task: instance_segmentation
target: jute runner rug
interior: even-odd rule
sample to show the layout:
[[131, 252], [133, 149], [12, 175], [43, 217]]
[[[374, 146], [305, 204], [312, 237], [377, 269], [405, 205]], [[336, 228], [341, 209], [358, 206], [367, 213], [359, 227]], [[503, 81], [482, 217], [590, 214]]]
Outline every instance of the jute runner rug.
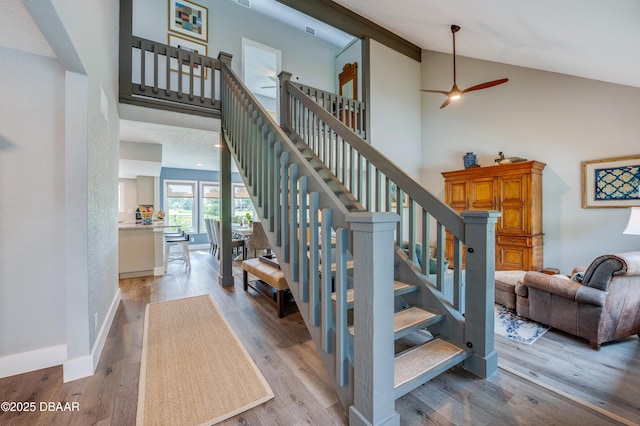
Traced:
[[219, 422], [265, 402], [273, 397], [273, 392], [241, 343], [217, 308], [210, 294], [164, 302], [152, 303], [146, 307], [137, 414], [137, 425], [207, 425]]

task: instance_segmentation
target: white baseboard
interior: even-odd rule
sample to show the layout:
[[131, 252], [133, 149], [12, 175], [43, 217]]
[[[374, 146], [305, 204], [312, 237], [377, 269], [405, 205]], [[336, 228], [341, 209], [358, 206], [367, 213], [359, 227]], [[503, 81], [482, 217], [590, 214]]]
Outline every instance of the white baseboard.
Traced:
[[0, 378], [11, 376], [54, 366], [62, 364], [67, 357], [67, 344], [54, 346], [26, 352], [0, 357]]
[[78, 357], [65, 361], [63, 365], [63, 382], [67, 382], [85, 377], [90, 376], [94, 373], [92, 356], [89, 355], [81, 357]]
[[67, 360], [63, 366], [64, 377], [63, 381], [66, 382], [89, 376], [94, 373], [98, 363], [114, 318], [121, 299], [121, 290], [118, 288], [97, 336], [90, 355]]
[[164, 265], [159, 267], [154, 267], [154, 268], [153, 272], [154, 276], [161, 276], [165, 274]]

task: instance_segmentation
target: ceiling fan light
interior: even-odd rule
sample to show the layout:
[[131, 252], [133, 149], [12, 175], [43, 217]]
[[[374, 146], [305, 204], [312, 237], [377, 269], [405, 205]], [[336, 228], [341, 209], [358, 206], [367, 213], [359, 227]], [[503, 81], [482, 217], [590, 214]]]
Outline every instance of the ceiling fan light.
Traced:
[[460, 99], [462, 95], [458, 93], [454, 94], [451, 94], [449, 97], [450, 100], [453, 101]]

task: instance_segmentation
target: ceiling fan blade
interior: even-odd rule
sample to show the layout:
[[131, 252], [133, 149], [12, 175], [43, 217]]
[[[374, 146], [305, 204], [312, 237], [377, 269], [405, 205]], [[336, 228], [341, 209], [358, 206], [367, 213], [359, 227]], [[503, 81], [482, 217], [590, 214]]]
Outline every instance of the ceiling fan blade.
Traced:
[[435, 93], [439, 93], [443, 94], [447, 96], [449, 96], [449, 91], [436, 90], [420, 89], [421, 91], [426, 92]]
[[466, 89], [462, 90], [462, 93], [466, 93], [472, 91], [484, 89], [492, 87], [497, 85], [502, 84], [508, 81], [508, 78], [502, 78], [504, 79], [500, 79], [492, 81], [487, 82], [470, 87]]
[[452, 102], [452, 99], [448, 97], [440, 107], [440, 109], [442, 109], [446, 107], [446, 106]]

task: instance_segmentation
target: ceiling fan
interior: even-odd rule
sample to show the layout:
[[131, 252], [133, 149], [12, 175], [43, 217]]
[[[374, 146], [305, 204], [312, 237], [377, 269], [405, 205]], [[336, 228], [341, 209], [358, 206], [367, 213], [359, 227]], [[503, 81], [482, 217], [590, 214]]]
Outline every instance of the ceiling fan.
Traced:
[[[275, 84], [273, 85], [269, 85], [261, 86], [261, 89], [275, 88], [278, 86]], [[273, 81], [273, 83], [277, 83], [277, 79], [275, 77], [271, 76], [267, 76], [269, 79]]]
[[464, 94], [468, 92], [489, 88], [507, 82], [508, 78], [500, 79], [483, 83], [461, 90], [457, 87], [456, 80], [456, 68], [455, 33], [459, 31], [460, 27], [456, 25], [451, 25], [451, 29], [453, 40], [453, 85], [450, 91], [436, 90], [421, 89], [421, 91], [433, 93], [440, 93], [446, 95], [447, 99], [440, 107], [441, 109], [445, 107], [450, 103], [460, 98]]

